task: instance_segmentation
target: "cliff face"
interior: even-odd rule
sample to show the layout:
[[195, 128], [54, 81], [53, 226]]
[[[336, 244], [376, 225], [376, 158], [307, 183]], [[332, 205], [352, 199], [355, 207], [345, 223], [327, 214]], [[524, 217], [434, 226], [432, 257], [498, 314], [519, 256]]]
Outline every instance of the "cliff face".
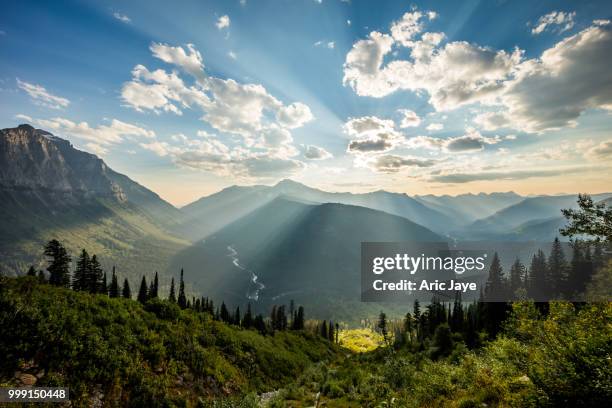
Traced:
[[122, 188], [112, 179], [114, 172], [97, 156], [76, 149], [66, 140], [56, 137], [50, 133], [27, 125], [20, 125], [19, 127], [0, 130], [0, 188], [6, 191], [14, 191], [44, 193], [64, 199], [76, 199], [96, 196], [114, 199], [122, 203], [128, 199]]

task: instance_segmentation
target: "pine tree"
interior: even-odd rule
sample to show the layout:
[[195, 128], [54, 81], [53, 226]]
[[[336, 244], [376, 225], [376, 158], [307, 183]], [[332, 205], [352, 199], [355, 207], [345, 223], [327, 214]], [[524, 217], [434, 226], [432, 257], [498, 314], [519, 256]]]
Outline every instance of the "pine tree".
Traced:
[[526, 272], [526, 268], [521, 262], [518, 256], [511, 268], [510, 273], [510, 294], [514, 300], [517, 296], [517, 291], [524, 287], [524, 283]]
[[124, 280], [122, 291], [122, 297], [127, 299], [131, 299], [132, 297], [131, 291], [128, 279], [126, 277]]
[[174, 278], [172, 278], [171, 283], [169, 296], [168, 300], [173, 303], [176, 303], [175, 288]]
[[146, 280], [145, 276], [143, 276], [137, 298], [138, 301], [143, 304], [147, 302], [148, 296], [148, 289]]
[[559, 239], [555, 237], [548, 260], [548, 273], [546, 277], [546, 284], [549, 289], [549, 295], [552, 297], [558, 297], [564, 290], [566, 286], [567, 274], [567, 264], [563, 250]]
[[329, 341], [333, 342], [335, 337], [334, 330], [334, 326], [331, 320], [329, 321], [328, 330], [328, 337]]
[[156, 270], [155, 274], [154, 279], [151, 283], [149, 291], [149, 297], [150, 299], [157, 298], [158, 296], [159, 281], [158, 278], [158, 273]]
[[90, 258], [88, 252], [83, 248], [81, 252], [77, 261], [76, 268], [73, 275], [72, 286], [73, 290], [77, 291], [88, 290], [89, 287], [88, 282], [88, 276], [90, 268]]
[[527, 289], [529, 297], [535, 300], [540, 300], [546, 297], [547, 290], [546, 285], [547, 266], [545, 256], [542, 250], [538, 250], [536, 254], [532, 258], [527, 285]]
[[89, 268], [88, 281], [89, 288], [87, 289], [92, 293], [100, 293], [102, 285], [103, 277], [103, 271], [101, 266], [98, 260], [96, 255], [93, 255], [90, 260]]
[[296, 315], [296, 319], [294, 324], [295, 330], [303, 330], [305, 326], [305, 322], [304, 309], [302, 306], [299, 306]]
[[70, 279], [69, 266], [71, 259], [63, 245], [58, 240], [54, 239], [46, 244], [44, 252], [45, 255], [51, 258], [49, 261], [49, 265], [47, 269], [50, 275], [49, 279], [49, 283], [57, 286], [70, 287]]
[[265, 335], [267, 331], [266, 329], [266, 325], [263, 317], [260, 313], [255, 317], [254, 322], [254, 326], [259, 333], [263, 335]]
[[487, 301], [493, 301], [499, 302], [505, 300], [505, 281], [500, 261], [497, 252], [495, 252], [491, 265], [489, 269], [489, 273], [485, 288], [485, 297]]
[[103, 276], [103, 277], [100, 288], [100, 293], [102, 293], [108, 295], [108, 291], [107, 276], [106, 271], [104, 271]]
[[220, 311], [219, 316], [220, 320], [227, 323], [230, 323], [231, 319], [231, 317], [227, 308], [224, 302], [222, 302]]
[[184, 280], [183, 275], [184, 277], [183, 269], [181, 269], [180, 281], [179, 292], [177, 302], [179, 306], [184, 310], [187, 306], [187, 300], [185, 294], [185, 289]]
[[420, 312], [420, 304], [418, 300], [419, 299], [415, 299], [413, 309], [413, 313], [415, 320], [419, 320], [420, 318], [421, 313]]
[[388, 331], [386, 314], [385, 313], [381, 311], [379, 315], [378, 321], [377, 324], [377, 328], [383, 337], [384, 341], [388, 344]]
[[118, 298], [120, 293], [119, 292], [119, 288], [115, 267], [113, 266], [112, 272], [111, 283], [109, 287], [109, 297], [114, 298]]
[[35, 277], [37, 273], [36, 270], [32, 264], [27, 271], [27, 276], [30, 276]]
[[239, 306], [237, 306], [237, 307], [234, 314], [233, 320], [233, 324], [240, 326], [241, 324], [241, 315]]
[[461, 294], [458, 290], [455, 294], [455, 299], [454, 301], [452, 314], [449, 320], [451, 331], [459, 333], [463, 331], [464, 320], [464, 316], [461, 298]]
[[247, 310], [242, 320], [242, 325], [243, 327], [248, 329], [252, 327], [253, 327], [253, 319], [252, 314], [251, 305], [249, 302], [247, 305]]

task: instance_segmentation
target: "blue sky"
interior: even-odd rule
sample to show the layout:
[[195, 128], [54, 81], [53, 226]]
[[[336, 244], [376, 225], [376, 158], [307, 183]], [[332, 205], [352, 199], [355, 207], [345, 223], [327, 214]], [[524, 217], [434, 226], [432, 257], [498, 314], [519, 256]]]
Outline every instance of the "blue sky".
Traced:
[[22, 1], [4, 2], [0, 16], [0, 118], [4, 128], [27, 122], [66, 138], [80, 148], [100, 155], [111, 167], [139, 181], [178, 206], [232, 184], [272, 183], [286, 177], [329, 190], [367, 191], [381, 188], [413, 194], [434, 194], [512, 190], [527, 194], [610, 190], [605, 175], [610, 171], [612, 103], [610, 2], [454, 1], [425, 2], [336, 0], [256, 1], [185, 1], [178, 7], [163, 1]]

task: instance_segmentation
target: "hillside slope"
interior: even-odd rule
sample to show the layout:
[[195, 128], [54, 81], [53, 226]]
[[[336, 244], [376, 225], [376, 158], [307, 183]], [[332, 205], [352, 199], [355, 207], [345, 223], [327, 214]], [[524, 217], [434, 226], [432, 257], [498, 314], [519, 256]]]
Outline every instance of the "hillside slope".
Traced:
[[0, 130], [0, 208], [4, 215], [0, 219], [0, 270], [6, 274], [21, 274], [32, 264], [42, 267], [43, 259], [39, 249], [48, 239], [59, 238], [74, 255], [82, 248], [97, 254], [106, 268], [116, 263], [123, 265], [125, 273], [135, 276], [143, 271], [164, 268], [169, 257], [188, 243], [171, 235], [166, 231], [181, 218], [180, 211], [149, 190], [111, 169], [97, 156], [75, 149], [69, 142], [44, 131], [25, 125], [16, 128]]

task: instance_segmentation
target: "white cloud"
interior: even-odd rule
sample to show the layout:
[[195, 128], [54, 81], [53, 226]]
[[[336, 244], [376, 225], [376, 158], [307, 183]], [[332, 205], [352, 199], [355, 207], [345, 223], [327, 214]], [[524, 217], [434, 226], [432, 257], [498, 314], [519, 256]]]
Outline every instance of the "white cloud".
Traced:
[[49, 92], [42, 86], [22, 81], [18, 78], [16, 78], [17, 86], [28, 94], [34, 103], [38, 105], [53, 109], [60, 109], [65, 108], [71, 103], [68, 99], [54, 95]]
[[[497, 111], [480, 114], [474, 121], [484, 130], [508, 127], [528, 132], [541, 132], [575, 125], [581, 114], [589, 109], [602, 109], [612, 111], [612, 65], [612, 32], [609, 20], [596, 20], [592, 26], [559, 42], [542, 53], [541, 57], [525, 60], [523, 51], [518, 49], [509, 52], [460, 41], [444, 43], [444, 33], [423, 32], [427, 20], [422, 12], [413, 11], [391, 26], [391, 35], [374, 31], [366, 38], [356, 42], [346, 56], [343, 82], [361, 96], [383, 97], [401, 89], [428, 95], [430, 104], [438, 111], [452, 110], [464, 105], [480, 103], [489, 106], [495, 106]], [[409, 58], [398, 58], [393, 51], [403, 47], [409, 52]], [[563, 30], [574, 16], [571, 12], [562, 15]], [[554, 22], [562, 20], [556, 13]]]
[[417, 127], [420, 125], [421, 121], [420, 117], [412, 110], [404, 109], [399, 109], [398, 111], [402, 116], [400, 124], [400, 128]]
[[377, 172], [388, 173], [395, 173], [407, 168], [420, 168], [433, 166], [437, 163], [435, 160], [419, 158], [410, 156], [401, 156], [388, 154], [386, 155], [379, 155], [366, 159], [363, 165]]
[[612, 31], [610, 25], [595, 25], [563, 40], [544, 52], [540, 58], [523, 62], [515, 78], [506, 84], [506, 89], [501, 98], [501, 102], [508, 109], [502, 113], [507, 116], [505, 120], [515, 128], [529, 132], [537, 132], [577, 125], [576, 121], [585, 110], [597, 108], [612, 110], [612, 52]]
[[93, 127], [86, 122], [75, 122], [65, 118], [56, 117], [49, 119], [35, 119], [29, 118], [31, 122], [51, 132], [60, 137], [73, 137], [86, 142], [84, 145], [87, 149], [97, 154], [102, 155], [108, 152], [109, 147], [122, 143], [126, 139], [138, 140], [143, 139], [155, 139], [155, 134], [153, 131], [128, 123], [115, 119], [110, 120], [110, 124], [106, 125], [100, 125]]
[[329, 49], [334, 49], [335, 47], [335, 42], [333, 41], [325, 42], [322, 40], [320, 40], [316, 42], [315, 41], [314, 46], [317, 47], [324, 46]]
[[34, 122], [32, 117], [29, 116], [24, 114], [18, 114], [14, 116], [17, 119], [22, 120], [29, 123], [33, 123]]
[[447, 152], [453, 152], [460, 153], [473, 152], [483, 150], [486, 145], [492, 145], [501, 142], [502, 138], [498, 136], [492, 137], [487, 137], [480, 134], [476, 129], [468, 128], [465, 135], [456, 137], [446, 138], [438, 138], [427, 136], [418, 136], [408, 139], [403, 145], [409, 148], [422, 148], [434, 150], [441, 150]]
[[531, 30], [532, 34], [537, 35], [547, 31], [554, 31], [561, 33], [570, 29], [574, 26], [574, 18], [576, 14], [575, 12], [552, 11], [552, 12], [540, 17], [535, 25]]
[[[520, 60], [523, 52], [516, 50], [510, 54], [505, 51], [498, 51], [465, 42], [453, 42], [440, 46], [444, 37], [443, 33], [425, 33], [418, 39], [414, 38], [422, 28], [420, 18], [416, 23], [403, 21], [401, 28], [397, 27], [393, 36], [376, 32], [370, 33], [369, 38], [355, 43], [347, 55], [344, 66], [344, 84], [352, 87], [359, 96], [383, 97], [398, 90], [425, 91], [430, 95], [429, 102], [438, 110], [447, 110], [456, 108], [462, 105], [491, 100], [502, 90], [502, 81], [510, 77]], [[411, 59], [395, 59], [382, 66], [384, 57], [390, 53], [394, 45], [408, 47]]]
[[371, 133], [375, 133], [392, 131], [395, 127], [393, 120], [384, 119], [374, 116], [363, 116], [365, 117], [351, 118], [344, 124], [343, 129], [348, 135], [357, 136], [362, 136]]
[[312, 145], [305, 145], [304, 148], [304, 157], [311, 160], [323, 160], [328, 159], [334, 157], [331, 153], [324, 149], [324, 148]]
[[237, 59], [237, 55], [232, 51], [229, 51], [228, 54], [228, 56], [232, 59], [236, 60]]
[[218, 29], [221, 30], [229, 27], [231, 23], [230, 19], [228, 15], [222, 15], [224, 16], [220, 16], [215, 24]]
[[598, 160], [609, 161], [612, 159], [612, 140], [607, 140], [609, 141], [604, 141], [593, 147], [588, 151], [587, 156], [594, 159]]
[[444, 125], [440, 123], [430, 123], [426, 128], [426, 130], [431, 131], [438, 131], [443, 129], [444, 127]]
[[[163, 44], [151, 44], [151, 50], [154, 56], [181, 69], [195, 79], [192, 84], [187, 84], [176, 71], [168, 72], [162, 69], [150, 71], [143, 65], [137, 65], [132, 72], [132, 80], [123, 84], [122, 98], [126, 105], [142, 112], [151, 111], [156, 113], [169, 112], [180, 115], [186, 110], [197, 110], [201, 112], [201, 119], [219, 132], [239, 136], [239, 144], [233, 147], [242, 153], [234, 152], [223, 161], [218, 155], [211, 155], [211, 150], [201, 146], [196, 146], [199, 150], [193, 153], [186, 151], [170, 151], [170, 155], [176, 163], [182, 166], [219, 172], [228, 171], [230, 167], [244, 176], [254, 177], [274, 168], [299, 170], [304, 164], [294, 159], [300, 152], [294, 145], [291, 130], [301, 127], [314, 119], [309, 107], [301, 102], [285, 104], [269, 94], [263, 86], [258, 84], [242, 84], [230, 78], [222, 79], [207, 75], [202, 55], [191, 45], [175, 47]], [[158, 144], [147, 143], [145, 147], [160, 153], [165, 146]], [[201, 136], [208, 139], [208, 134]], [[209, 158], [212, 162], [206, 163]]]
[[114, 18], [126, 24], [131, 22], [131, 19], [126, 15], [118, 12], [114, 12], [113, 15]]

